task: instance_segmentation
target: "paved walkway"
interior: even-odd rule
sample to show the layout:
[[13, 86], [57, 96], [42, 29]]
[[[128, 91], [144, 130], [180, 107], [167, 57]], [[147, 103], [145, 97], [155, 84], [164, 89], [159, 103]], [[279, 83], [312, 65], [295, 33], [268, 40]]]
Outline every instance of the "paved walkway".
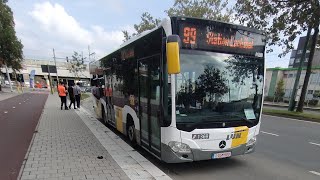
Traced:
[[[171, 179], [118, 137], [83, 108], [79, 110], [60, 110], [58, 95], [49, 95], [37, 129], [38, 133], [35, 134], [34, 139], [29, 152], [26, 156], [27, 160], [22, 168], [20, 179]], [[131, 152], [130, 156], [127, 151]]]

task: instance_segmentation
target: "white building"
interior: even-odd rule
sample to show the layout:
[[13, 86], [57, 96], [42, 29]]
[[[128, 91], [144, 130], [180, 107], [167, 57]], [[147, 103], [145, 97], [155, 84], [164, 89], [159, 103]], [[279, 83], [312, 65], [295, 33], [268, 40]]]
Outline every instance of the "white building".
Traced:
[[[35, 77], [34, 82], [37, 83], [37, 82], [42, 84], [48, 86], [49, 82], [49, 78], [48, 77], [49, 73], [43, 71], [41, 67], [41, 65], [49, 65], [54, 66], [55, 64], [53, 61], [43, 60], [25, 59], [23, 62], [23, 69], [20, 70], [20, 72], [17, 72], [18, 76], [22, 77], [21, 80], [23, 82], [27, 85], [30, 80], [30, 74], [33, 69], [35, 72]], [[90, 79], [89, 66], [85, 64], [85, 69], [84, 71], [77, 74], [70, 72], [70, 63], [57, 61], [56, 63], [57, 69], [57, 73], [50, 73], [50, 75], [53, 85], [57, 85], [57, 75], [59, 79], [59, 81], [62, 81], [70, 83], [75, 83], [78, 81], [84, 81], [86, 86], [90, 83]], [[6, 74], [5, 76], [6, 71], [4, 67], [0, 68], [2, 74], [6, 79]], [[12, 73], [12, 69], [9, 68], [8, 70], [12, 79], [15, 80], [15, 78], [13, 74]]]

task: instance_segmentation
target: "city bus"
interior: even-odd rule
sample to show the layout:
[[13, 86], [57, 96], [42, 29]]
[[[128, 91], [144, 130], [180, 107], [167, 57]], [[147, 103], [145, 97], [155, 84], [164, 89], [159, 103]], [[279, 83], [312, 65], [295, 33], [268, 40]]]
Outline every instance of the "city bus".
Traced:
[[223, 158], [250, 153], [254, 151], [260, 127], [260, 123], [263, 100], [265, 65], [265, 37], [262, 31], [238, 25], [216, 21], [184, 17], [172, 17], [164, 19], [156, 28], [145, 32], [125, 42], [116, 50], [97, 61], [91, 64], [91, 73], [96, 76], [96, 83], [100, 88], [101, 95], [95, 98], [94, 105], [95, 111], [102, 121], [127, 136], [132, 145], [140, 146], [161, 160], [168, 163], [179, 163]]

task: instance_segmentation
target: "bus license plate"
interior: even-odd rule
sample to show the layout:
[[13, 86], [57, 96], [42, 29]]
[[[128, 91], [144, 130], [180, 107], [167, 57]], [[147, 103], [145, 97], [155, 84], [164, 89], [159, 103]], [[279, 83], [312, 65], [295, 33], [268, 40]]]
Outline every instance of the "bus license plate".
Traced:
[[217, 159], [226, 158], [231, 156], [231, 152], [222, 152], [224, 153], [220, 153], [212, 154], [212, 159]]

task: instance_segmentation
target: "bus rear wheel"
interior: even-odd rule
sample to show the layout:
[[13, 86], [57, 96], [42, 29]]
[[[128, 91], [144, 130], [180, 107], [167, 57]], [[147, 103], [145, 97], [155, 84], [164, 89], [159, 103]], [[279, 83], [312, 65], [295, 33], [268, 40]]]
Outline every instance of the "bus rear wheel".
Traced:
[[135, 146], [136, 144], [136, 138], [135, 127], [133, 121], [128, 120], [130, 121], [128, 121], [127, 134], [129, 139], [132, 146]]

